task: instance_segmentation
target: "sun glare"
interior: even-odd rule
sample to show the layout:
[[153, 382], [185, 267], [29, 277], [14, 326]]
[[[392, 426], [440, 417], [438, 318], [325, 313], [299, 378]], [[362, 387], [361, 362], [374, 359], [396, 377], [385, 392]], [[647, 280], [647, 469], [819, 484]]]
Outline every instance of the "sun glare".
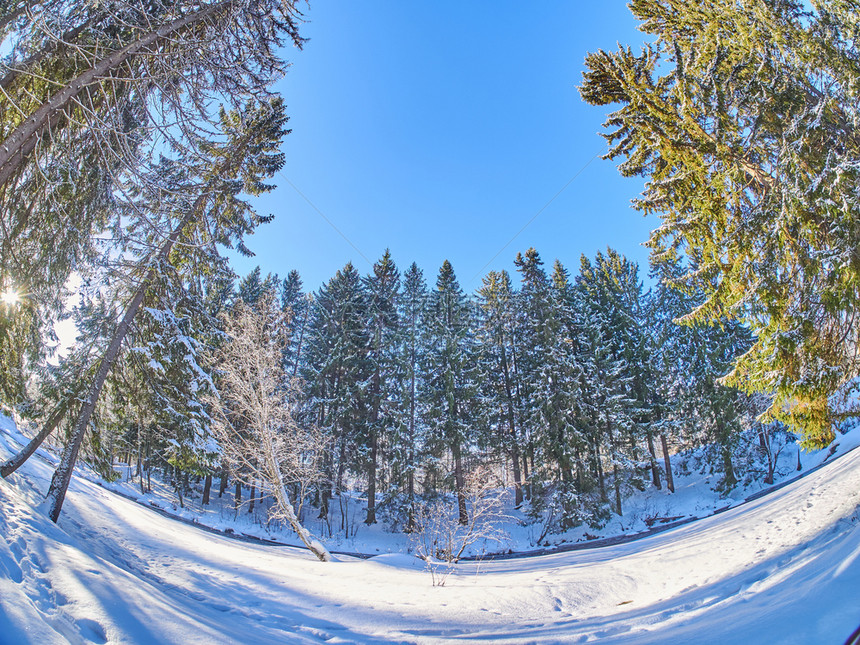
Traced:
[[9, 306], [13, 306], [19, 302], [20, 298], [19, 294], [14, 289], [10, 288], [3, 292], [0, 296], [0, 300], [5, 304]]

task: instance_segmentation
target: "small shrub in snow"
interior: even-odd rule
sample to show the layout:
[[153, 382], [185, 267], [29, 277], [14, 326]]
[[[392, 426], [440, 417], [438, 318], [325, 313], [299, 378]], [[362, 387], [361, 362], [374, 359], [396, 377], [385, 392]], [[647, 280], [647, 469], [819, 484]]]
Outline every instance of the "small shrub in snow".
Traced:
[[433, 586], [443, 586], [454, 569], [454, 565], [464, 554], [468, 548], [482, 541], [502, 542], [506, 534], [498, 527], [505, 518], [503, 511], [503, 499], [505, 492], [486, 468], [479, 468], [467, 479], [465, 491], [469, 520], [464, 524], [460, 523], [455, 503], [442, 497], [417, 506], [415, 531], [411, 535], [414, 553], [425, 561]]
[[[270, 518], [288, 523], [308, 549], [322, 562], [332, 559], [326, 548], [299, 522], [296, 506], [301, 504], [309, 487], [318, 480], [320, 456], [324, 445], [322, 435], [314, 427], [299, 427], [291, 413], [296, 387], [282, 372], [282, 357], [285, 344], [284, 326], [279, 318], [283, 313], [275, 305], [274, 293], [266, 291], [259, 299], [256, 310], [240, 301], [234, 307], [233, 315], [224, 317], [226, 341], [212, 357], [217, 369], [218, 395], [209, 397], [208, 402], [212, 411], [211, 432], [220, 445], [224, 462], [230, 465], [237, 479], [249, 485], [258, 481], [275, 500], [269, 510]], [[297, 488], [296, 505], [290, 498], [290, 488]]]

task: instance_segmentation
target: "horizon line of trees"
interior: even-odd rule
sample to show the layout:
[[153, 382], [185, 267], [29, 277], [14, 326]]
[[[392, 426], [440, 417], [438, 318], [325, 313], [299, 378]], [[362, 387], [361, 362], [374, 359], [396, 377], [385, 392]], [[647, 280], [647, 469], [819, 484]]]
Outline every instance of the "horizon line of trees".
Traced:
[[669, 280], [683, 270], [678, 259], [651, 267], [656, 286], [646, 293], [635, 264], [612, 249], [581, 261], [576, 277], [557, 261], [549, 274], [536, 249], [530, 249], [516, 257], [518, 287], [506, 271], [490, 271], [474, 295], [464, 293], [448, 260], [444, 262], [430, 287], [415, 262], [401, 273], [388, 250], [364, 277], [349, 262], [314, 294], [305, 293], [297, 270], [282, 278], [256, 269], [236, 283], [225, 273], [199, 283], [198, 299], [189, 298], [163, 310], [147, 309], [151, 326], [139, 329], [99, 411], [99, 428], [89, 449], [109, 474], [114, 454], [134, 462], [143, 488], [144, 473], [161, 464], [181, 495], [193, 477], [204, 477], [204, 504], [210, 499], [213, 478], [220, 477], [219, 496], [234, 478], [238, 505], [248, 474], [232, 470], [210, 435], [206, 393], [218, 390], [218, 372], [196, 358], [228, 341], [220, 330], [237, 304], [252, 308], [278, 303], [285, 339], [282, 366], [297, 427], [316, 438], [309, 459], [319, 465], [315, 478], [303, 485], [295, 506], [310, 503], [324, 519], [334, 513], [330, 503], [347, 491], [360, 491], [367, 503], [362, 520], [370, 525], [383, 518], [395, 528], [413, 531], [420, 505], [443, 494], [451, 497], [452, 512], [467, 523], [466, 482], [475, 470], [492, 467], [512, 489], [515, 504], [556, 531], [585, 523], [596, 527], [623, 510], [623, 500], [636, 488], [674, 486], [670, 454], [678, 449], [707, 446], [705, 467], [718, 474], [717, 489], [728, 493], [744, 474], [745, 465], [736, 463], [740, 443], [752, 440], [759, 459], [769, 465], [759, 476], [772, 481], [780, 424], [759, 424], [755, 419], [767, 404], [720, 383], [733, 358], [750, 346], [750, 332], [741, 325], [679, 327], [673, 320], [696, 304], [696, 297], [671, 288]]

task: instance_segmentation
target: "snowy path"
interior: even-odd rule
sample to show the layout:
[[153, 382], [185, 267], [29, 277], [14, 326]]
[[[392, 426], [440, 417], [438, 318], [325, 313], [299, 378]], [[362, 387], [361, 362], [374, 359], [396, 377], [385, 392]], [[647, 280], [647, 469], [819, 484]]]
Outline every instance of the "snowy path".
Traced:
[[51, 474], [48, 465], [34, 460], [8, 481], [0, 484], [0, 642], [237, 643], [332, 642], [564, 642], [685, 643], [841, 643], [860, 622], [860, 451], [854, 451], [786, 488], [724, 513], [635, 542], [592, 550], [489, 563], [460, 565], [445, 587], [431, 587], [429, 576], [404, 555], [322, 564], [300, 550], [237, 542], [173, 521], [84, 480], [75, 480], [58, 528], [33, 509]]

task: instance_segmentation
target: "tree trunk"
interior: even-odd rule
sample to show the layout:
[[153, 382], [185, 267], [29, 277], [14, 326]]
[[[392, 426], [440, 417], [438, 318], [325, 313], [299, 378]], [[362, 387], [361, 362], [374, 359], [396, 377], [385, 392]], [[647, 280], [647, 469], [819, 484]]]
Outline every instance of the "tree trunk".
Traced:
[[319, 506], [319, 510], [318, 519], [324, 519], [328, 516], [329, 508], [331, 497], [331, 491], [330, 484], [326, 484], [321, 493]]
[[242, 496], [242, 487], [241, 482], [237, 479], [235, 483], [234, 504], [234, 508], [238, 511], [241, 504]]
[[0, 146], [0, 186], [4, 185], [31, 154], [43, 133], [59, 124], [64, 112], [72, 106], [76, 97], [92, 84], [101, 82], [104, 77], [138, 54], [157, 42], [168, 39], [176, 32], [191, 24], [204, 20], [233, 4], [228, 0], [205, 8], [161, 26], [145, 34], [133, 42], [103, 58], [91, 68], [69, 82], [46, 101], [11, 133], [6, 138]]
[[726, 491], [731, 490], [737, 483], [737, 481], [732, 462], [732, 456], [731, 451], [728, 446], [721, 446], [721, 450], [725, 475], [723, 482]]
[[346, 450], [345, 441], [342, 437], [340, 441], [338, 465], [337, 466], [337, 475], [335, 488], [335, 492], [337, 495], [341, 495], [343, 491], [343, 480], [345, 469], [345, 452]]
[[621, 508], [620, 480], [617, 462], [617, 454], [619, 449], [617, 443], [614, 432], [614, 428], [609, 415], [609, 410], [607, 409], [604, 416], [606, 425], [606, 431], [611, 450], [610, 457], [613, 467], [613, 483], [616, 500], [616, 511], [619, 516], [622, 515]]
[[281, 476], [280, 468], [271, 445], [270, 440], [265, 455], [265, 470], [271, 485], [274, 498], [280, 512], [284, 517], [305, 545], [319, 560], [324, 562], [331, 561], [331, 554], [299, 521], [291, 504]]
[[468, 525], [468, 514], [465, 493], [465, 479], [462, 466], [461, 448], [459, 442], [455, 442], [452, 447], [452, 452], [454, 457], [455, 467], [455, 483], [457, 496], [459, 523], [462, 525]]
[[53, 522], [57, 522], [71, 478], [79, 450], [105, 381], [119, 354], [121, 346], [142, 303], [146, 293], [158, 274], [158, 270], [166, 260], [183, 230], [195, 217], [207, 197], [202, 195], [198, 197], [194, 205], [170, 235], [157, 254], [154, 264], [147, 272], [126, 310], [102, 359], [74, 425], [71, 437], [63, 452], [60, 463], [52, 479], [46, 498], [49, 504], [49, 516]]
[[210, 501], [210, 494], [212, 481], [212, 477], [211, 473], [206, 473], [204, 481], [204, 486], [202, 498], [202, 505], [208, 505]]
[[522, 455], [523, 478], [524, 484], [523, 488], [524, 490], [524, 496], [526, 500], [531, 500], [532, 494], [531, 496], [532, 491], [531, 486], [529, 483], [529, 470], [527, 456], [525, 452]]
[[665, 434], [661, 433], [660, 435], [667, 483], [667, 488], [671, 493], [675, 493], [674, 480], [671, 465], [668, 444]]
[[[378, 441], [378, 428], [379, 412], [381, 404], [381, 374], [377, 365], [372, 378], [370, 386], [370, 397], [372, 408], [370, 412], [370, 453], [367, 471], [368, 480], [367, 499], [367, 512], [365, 522], [368, 526], [376, 523], [376, 499], [377, 477]], [[379, 346], [378, 335], [373, 345]]]
[[520, 467], [520, 455], [518, 445], [514, 443], [511, 450], [511, 457], [514, 481], [515, 497], [515, 508], [519, 508], [522, 506], [524, 498], [522, 475]]
[[145, 434], [146, 452], [145, 466], [147, 481], [147, 492], [151, 492], [152, 489], [151, 484], [151, 443], [148, 430]]
[[503, 341], [501, 344], [501, 359], [503, 376], [507, 406], [507, 417], [511, 444], [511, 448], [510, 452], [513, 465], [513, 469], [515, 496], [515, 508], [519, 508], [523, 502], [522, 477], [519, 462], [519, 445], [514, 410], [514, 401], [506, 350]]
[[605, 474], [602, 465], [602, 461], [599, 448], [599, 444], [595, 441], [595, 463], [597, 471], [601, 501], [608, 502], [608, 497], [606, 492], [605, 479]]
[[376, 506], [375, 502], [376, 494], [376, 477], [377, 463], [378, 443], [376, 431], [372, 431], [371, 442], [370, 459], [368, 465], [367, 513], [365, 522], [368, 526], [376, 523]]
[[45, 422], [41, 431], [25, 446], [13, 457], [8, 460], [0, 466], [0, 474], [4, 479], [16, 471], [40, 446], [45, 440], [50, 435], [63, 419], [69, 407], [64, 403], [56, 408], [51, 414]]
[[146, 493], [144, 482], [143, 469], [143, 461], [141, 451], [138, 451], [138, 466], [137, 464], [138, 471], [138, 476], [140, 489], [142, 495], [145, 495]]
[[136, 471], [134, 476], [139, 478], [140, 485], [143, 493], [143, 446], [142, 427], [142, 423], [138, 422], [136, 426], [137, 445], [136, 448]]
[[220, 499], [226, 490], [228, 483], [228, 473], [227, 468], [222, 465], [221, 472], [219, 488], [219, 493], [218, 495]]
[[255, 506], [256, 488], [256, 480], [253, 480], [251, 486], [250, 493], [249, 508], [248, 513], [252, 514]]
[[[410, 407], [406, 457], [407, 481], [407, 502], [408, 506], [406, 530], [410, 533], [415, 530], [415, 496], [414, 467], [415, 435], [416, 405], [416, 373], [417, 361], [414, 331], [411, 339], [411, 349], [410, 356], [411, 360], [410, 379]], [[412, 324], [414, 330], [415, 326], [414, 318]]]
[[773, 476], [774, 476], [775, 465], [773, 456], [768, 440], [767, 442], [766, 432], [763, 425], [759, 430], [759, 438], [760, 446], [768, 461], [768, 472], [764, 480], [764, 483], [769, 485], [773, 484], [774, 480]]
[[656, 457], [656, 453], [653, 438], [653, 436], [649, 430], [647, 437], [647, 441], [650, 463], [650, 468], [652, 476], [652, 485], [659, 490], [662, 488], [659, 468]]

